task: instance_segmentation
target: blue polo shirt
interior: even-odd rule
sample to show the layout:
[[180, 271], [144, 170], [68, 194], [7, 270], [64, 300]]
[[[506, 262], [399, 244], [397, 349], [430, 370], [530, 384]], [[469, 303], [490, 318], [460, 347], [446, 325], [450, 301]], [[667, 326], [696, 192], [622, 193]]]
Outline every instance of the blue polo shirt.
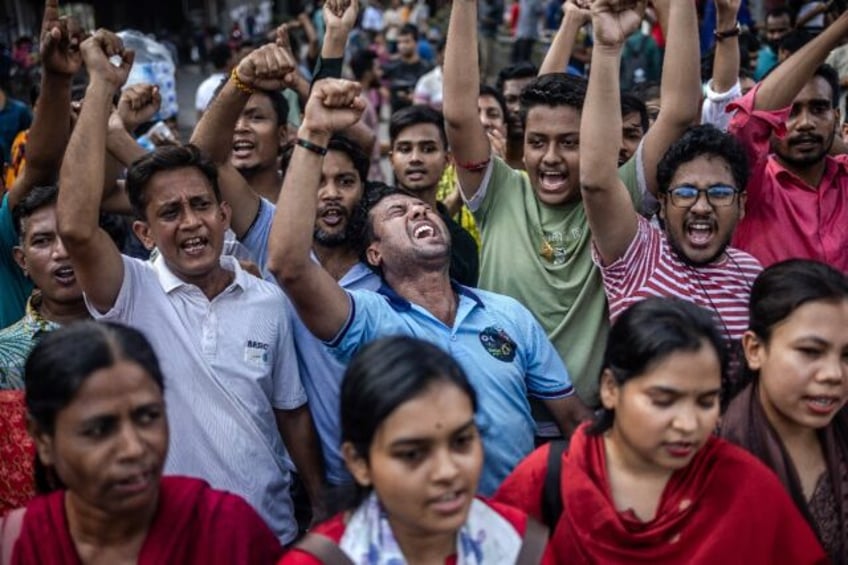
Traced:
[[360, 347], [377, 338], [393, 335], [408, 335], [433, 343], [452, 355], [464, 369], [478, 396], [477, 422], [483, 439], [485, 458], [479, 489], [481, 494], [490, 495], [521, 460], [533, 450], [535, 426], [527, 396], [545, 399], [561, 398], [573, 394], [573, 388], [565, 366], [540, 325], [525, 307], [511, 297], [455, 285], [459, 303], [453, 327], [449, 327], [423, 308], [406, 300], [384, 284], [377, 292], [360, 290], [348, 291], [351, 307], [349, 319], [336, 337], [327, 343], [341, 362], [348, 363]]

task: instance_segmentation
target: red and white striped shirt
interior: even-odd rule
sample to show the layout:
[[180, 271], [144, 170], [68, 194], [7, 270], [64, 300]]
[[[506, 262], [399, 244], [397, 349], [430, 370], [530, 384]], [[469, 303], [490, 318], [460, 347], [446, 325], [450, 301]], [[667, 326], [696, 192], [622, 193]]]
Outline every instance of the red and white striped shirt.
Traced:
[[740, 339], [748, 327], [748, 303], [752, 286], [762, 267], [754, 257], [740, 250], [728, 247], [723, 257], [716, 262], [696, 267], [683, 262], [671, 247], [664, 232], [650, 225], [644, 218], [640, 217], [637, 233], [624, 256], [607, 266], [603, 265], [597, 250], [593, 250], [594, 261], [600, 266], [605, 292], [609, 303], [610, 317], [613, 321], [625, 310], [633, 304], [649, 297], [675, 297], [687, 300], [716, 313], [719, 329], [732, 340]]

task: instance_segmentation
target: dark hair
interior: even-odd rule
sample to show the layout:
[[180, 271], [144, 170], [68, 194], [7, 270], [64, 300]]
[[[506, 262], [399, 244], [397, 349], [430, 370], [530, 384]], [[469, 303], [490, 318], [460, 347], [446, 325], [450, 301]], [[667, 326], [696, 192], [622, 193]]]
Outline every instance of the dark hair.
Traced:
[[364, 183], [367, 180], [370, 167], [370, 158], [362, 149], [359, 145], [343, 134], [334, 134], [329, 141], [327, 147], [328, 151], [336, 151], [344, 153], [351, 161], [360, 178], [360, 182]]
[[500, 70], [496, 79], [496, 87], [499, 92], [503, 93], [504, 86], [505, 82], [512, 80], [530, 78], [536, 77], [538, 73], [538, 69], [533, 63], [528, 61], [507, 66]]
[[832, 108], [838, 109], [840, 96], [840, 80], [839, 73], [831, 66], [827, 64], [821, 64], [816, 70], [813, 77], [820, 77], [828, 83], [831, 89], [832, 103]]
[[587, 86], [586, 79], [562, 73], [550, 73], [538, 77], [523, 88], [520, 99], [520, 111], [522, 124], [526, 124], [527, 115], [530, 109], [539, 105], [554, 107], [567, 106], [582, 112]]
[[813, 39], [814, 35], [803, 29], [796, 29], [788, 33], [780, 40], [779, 49], [786, 51], [790, 54], [793, 54], [798, 51]]
[[354, 78], [358, 81], [362, 79], [366, 73], [373, 69], [373, 63], [377, 56], [371, 49], [363, 49], [356, 52], [352, 57], [350, 61], [350, 67]]
[[691, 127], [670, 147], [657, 166], [657, 177], [658, 189], [661, 194], [667, 192], [672, 178], [680, 166], [704, 155], [716, 156], [722, 159], [730, 166], [731, 172], [738, 189], [744, 192], [748, 179], [749, 173], [746, 154], [743, 148], [734, 136], [720, 130], [711, 125], [700, 125]]
[[[160, 390], [164, 390], [164, 377], [154, 350], [143, 334], [134, 328], [110, 322], [81, 321], [70, 324], [48, 334], [38, 342], [27, 358], [24, 375], [26, 405], [29, 416], [41, 432], [50, 435], [54, 434], [57, 414], [71, 403], [86, 379], [99, 370], [110, 367], [120, 360], [126, 360], [138, 364], [154, 381]], [[61, 484], [36, 456], [36, 489], [42, 493], [61, 488]]]
[[839, 301], [848, 300], [848, 276], [824, 263], [810, 260], [793, 259], [771, 265], [759, 274], [752, 287], [749, 305], [749, 329], [761, 339], [768, 342], [775, 326], [787, 318], [798, 308], [809, 302], [820, 301]]
[[417, 42], [419, 38], [419, 31], [416, 25], [411, 23], [406, 23], [399, 29], [398, 33], [398, 37], [404, 35], [410, 35], [414, 38], [412, 39]]
[[389, 134], [392, 146], [396, 139], [404, 129], [420, 124], [432, 124], [437, 128], [444, 147], [447, 148], [447, 139], [445, 129], [443, 114], [439, 111], [425, 105], [413, 105], [401, 109], [393, 113], [390, 118], [389, 129]]
[[[724, 339], [715, 324], [713, 314], [690, 302], [675, 298], [662, 298], [652, 297], [639, 302], [630, 307], [613, 323], [607, 342], [604, 358], [603, 367], [610, 370], [617, 385], [622, 386], [628, 381], [643, 375], [656, 364], [677, 352], [698, 352], [705, 344], [715, 350], [720, 362], [722, 383], [726, 381], [728, 360]], [[598, 414], [590, 430], [594, 434], [601, 434], [612, 427], [615, 416], [614, 411], [603, 408]]]
[[232, 52], [229, 46], [225, 43], [218, 43], [212, 47], [209, 53], [209, 57], [215, 69], [225, 69], [232, 55]]
[[632, 113], [638, 113], [640, 117], [640, 123], [643, 133], [647, 133], [650, 125], [648, 113], [646, 105], [642, 100], [635, 96], [626, 92], [622, 92], [620, 100], [621, 110], [622, 117]]
[[493, 97], [497, 102], [500, 108], [505, 121], [508, 115], [507, 105], [502, 93], [493, 86], [481, 83], [478, 97], [487, 96]]
[[54, 184], [34, 187], [17, 205], [12, 211], [13, 220], [13, 224], [19, 236], [23, 238], [23, 225], [24, 221], [40, 209], [56, 204], [58, 196], [58, 187]]
[[189, 144], [180, 146], [160, 146], [136, 160], [127, 171], [126, 182], [126, 188], [130, 202], [134, 212], [139, 219], [145, 219], [145, 213], [148, 200], [146, 190], [153, 176], [158, 173], [188, 167], [195, 167], [210, 181], [216, 201], [220, 203], [222, 199], [218, 181], [218, 175], [216, 165], [204, 155], [196, 146]]
[[787, 5], [782, 5], [773, 8], [766, 13], [765, 19], [766, 23], [769, 18], [779, 18], [784, 16], [788, 16], [790, 23], [790, 25], [794, 25], [794, 17], [792, 12]]
[[351, 219], [351, 233], [354, 239], [358, 243], [360, 260], [382, 277], [382, 269], [369, 263], [366, 256], [366, 251], [376, 238], [372, 223], [369, 218], [370, 211], [385, 198], [395, 195], [404, 195], [417, 199], [421, 198], [417, 195], [404, 189], [378, 181], [366, 181], [363, 195]]

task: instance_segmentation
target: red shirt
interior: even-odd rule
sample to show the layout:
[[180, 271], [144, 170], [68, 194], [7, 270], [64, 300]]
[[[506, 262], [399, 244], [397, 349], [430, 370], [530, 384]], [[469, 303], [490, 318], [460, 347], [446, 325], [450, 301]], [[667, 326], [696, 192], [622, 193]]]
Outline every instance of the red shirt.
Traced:
[[754, 111], [754, 105], [758, 85], [743, 98], [728, 107], [728, 111], [737, 110], [728, 128], [746, 148], [751, 175], [747, 187], [748, 196], [745, 217], [738, 223], [733, 240], [733, 245], [752, 254], [766, 267], [777, 262], [792, 258], [802, 258], [822, 261], [844, 272], [848, 272], [848, 155], [827, 156], [825, 173], [818, 187], [811, 187], [780, 164], [775, 155], [771, 154], [769, 141], [772, 134], [785, 135], [785, 123], [790, 115], [791, 107], [776, 111]]

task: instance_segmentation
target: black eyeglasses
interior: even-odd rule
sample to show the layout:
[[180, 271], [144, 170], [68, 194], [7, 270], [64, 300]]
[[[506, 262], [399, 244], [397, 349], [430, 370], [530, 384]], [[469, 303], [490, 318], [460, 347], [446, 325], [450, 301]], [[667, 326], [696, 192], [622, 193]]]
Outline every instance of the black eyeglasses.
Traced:
[[732, 205], [735, 200], [739, 190], [734, 187], [726, 185], [714, 185], [704, 189], [700, 189], [690, 185], [682, 185], [674, 188], [669, 191], [671, 202], [674, 206], [682, 208], [692, 207], [698, 200], [703, 192], [706, 195], [707, 201], [712, 207], [724, 207]]

